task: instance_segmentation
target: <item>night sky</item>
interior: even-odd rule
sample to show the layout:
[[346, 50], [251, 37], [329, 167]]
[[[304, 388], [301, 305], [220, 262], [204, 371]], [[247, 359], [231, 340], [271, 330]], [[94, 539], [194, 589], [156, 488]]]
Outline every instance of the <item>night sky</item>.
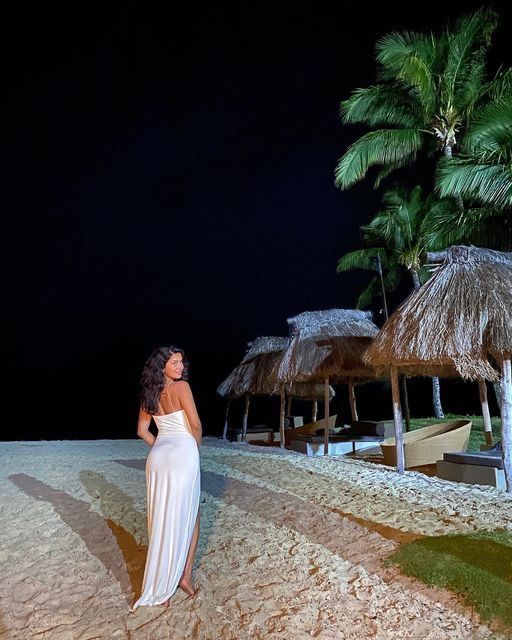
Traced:
[[[368, 273], [335, 274], [338, 257], [359, 246], [358, 228], [376, 213], [379, 199], [369, 180], [345, 193], [334, 188], [333, 173], [337, 159], [363, 129], [341, 126], [337, 106], [357, 86], [366, 86], [375, 80], [374, 46], [377, 39], [391, 30], [439, 28], [448, 20], [481, 5], [477, 2], [412, 4], [405, 10], [386, 4], [370, 10], [365, 2], [349, 9], [342, 3], [239, 3], [237, 8], [193, 5], [171, 9], [171, 3], [88, 3], [22, 5], [4, 14], [2, 39], [4, 98], [2, 102], [4, 202], [3, 264], [4, 314], [4, 439], [132, 437], [136, 427], [138, 381], [143, 363], [154, 346], [173, 343], [184, 347], [191, 362], [191, 381], [206, 433], [221, 433], [224, 407], [214, 390], [243, 356], [247, 342], [258, 335], [286, 335], [286, 318], [304, 310], [352, 307]], [[387, 389], [370, 384], [362, 391], [361, 417], [390, 417], [391, 403]], [[491, 67], [510, 62], [511, 10], [494, 3], [502, 18], [491, 57]], [[445, 383], [445, 410], [478, 409], [476, 387]], [[413, 384], [414, 413], [428, 415], [430, 408], [428, 386]], [[252, 422], [277, 420], [276, 403], [259, 400]]]

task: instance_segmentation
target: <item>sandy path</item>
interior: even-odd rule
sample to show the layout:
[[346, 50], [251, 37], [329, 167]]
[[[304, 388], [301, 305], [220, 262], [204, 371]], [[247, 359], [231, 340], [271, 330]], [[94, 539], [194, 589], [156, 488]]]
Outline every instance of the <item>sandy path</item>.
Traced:
[[146, 548], [144, 473], [145, 444], [137, 441], [116, 441], [0, 444], [0, 536], [1, 583], [0, 638], [50, 638], [54, 640], [193, 638], [206, 639], [397, 638], [453, 639], [507, 638], [507, 634], [493, 632], [446, 591], [434, 590], [398, 574], [394, 568], [383, 569], [381, 562], [397, 545], [397, 540], [414, 536], [502, 527], [512, 529], [512, 499], [500, 491], [457, 485], [408, 473], [403, 478], [388, 469], [352, 460], [310, 460], [302, 456], [246, 446], [222, 445], [207, 438], [202, 451], [202, 527], [196, 575], [199, 592], [192, 600], [177, 592], [168, 608], [141, 608], [131, 615], [127, 609], [140, 585]]

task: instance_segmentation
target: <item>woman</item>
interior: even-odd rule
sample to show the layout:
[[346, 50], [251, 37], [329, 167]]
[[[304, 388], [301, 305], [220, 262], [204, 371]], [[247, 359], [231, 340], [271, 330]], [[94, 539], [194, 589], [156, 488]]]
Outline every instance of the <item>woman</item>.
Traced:
[[[200, 474], [198, 449], [201, 443], [202, 429], [190, 387], [186, 380], [186, 363], [183, 350], [171, 346], [155, 349], [146, 362], [141, 379], [141, 402], [137, 433], [151, 448], [146, 463], [146, 470], [149, 543], [141, 596], [135, 604], [133, 610], [142, 605], [160, 605], [169, 606], [169, 600], [179, 585], [188, 595], [193, 595], [192, 574], [199, 534], [199, 520]], [[148, 431], [152, 418], [158, 427], [158, 434], [156, 438]]]

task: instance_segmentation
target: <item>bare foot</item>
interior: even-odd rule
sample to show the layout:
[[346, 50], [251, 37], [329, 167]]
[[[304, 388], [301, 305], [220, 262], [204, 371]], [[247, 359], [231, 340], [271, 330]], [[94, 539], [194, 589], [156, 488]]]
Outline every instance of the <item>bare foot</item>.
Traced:
[[187, 578], [183, 575], [179, 582], [179, 587], [189, 596], [193, 596], [195, 595], [195, 591], [192, 585], [192, 583], [191, 579]]
[[168, 608], [169, 606], [170, 601], [169, 599], [167, 600], [166, 601], [162, 603], [162, 605], [164, 608]]

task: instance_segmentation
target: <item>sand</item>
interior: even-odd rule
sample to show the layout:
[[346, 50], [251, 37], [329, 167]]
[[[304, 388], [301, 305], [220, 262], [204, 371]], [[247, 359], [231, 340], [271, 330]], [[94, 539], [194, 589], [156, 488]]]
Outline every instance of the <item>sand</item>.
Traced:
[[146, 549], [144, 462], [148, 450], [142, 440], [0, 443], [0, 568], [0, 637], [13, 640], [30, 638], [60, 640], [193, 638], [217, 640], [330, 638], [335, 639], [500, 639], [512, 636], [483, 623], [476, 614], [447, 591], [432, 589], [383, 565], [383, 560], [402, 542], [419, 536], [506, 528], [512, 531], [512, 496], [492, 488], [451, 483], [412, 472], [400, 476], [387, 467], [348, 458], [307, 458], [301, 454], [248, 445], [230, 444], [206, 437], [201, 452], [202, 477], [201, 534], [194, 578], [199, 591], [193, 599], [177, 591], [169, 608], [143, 607], [130, 614], [129, 609], [140, 589]]

